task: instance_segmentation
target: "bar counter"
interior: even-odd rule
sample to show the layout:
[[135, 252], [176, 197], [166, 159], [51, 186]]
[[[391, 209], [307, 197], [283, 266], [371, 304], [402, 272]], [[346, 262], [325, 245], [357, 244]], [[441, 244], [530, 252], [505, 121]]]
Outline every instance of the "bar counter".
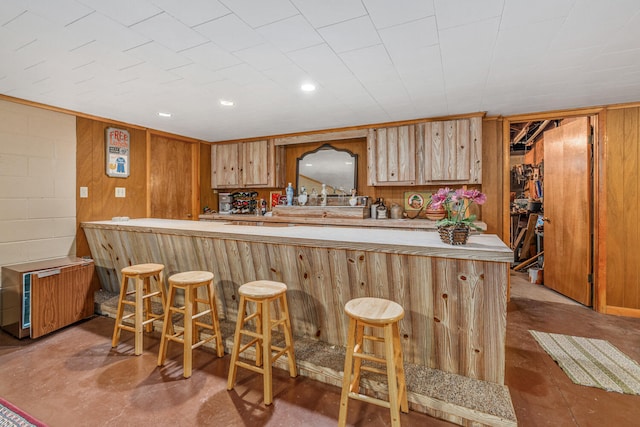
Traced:
[[119, 290], [120, 269], [129, 265], [148, 262], [164, 263], [166, 276], [188, 270], [213, 271], [221, 318], [235, 322], [238, 303], [237, 288], [244, 283], [260, 279], [286, 282], [294, 336], [309, 338], [337, 346], [346, 345], [347, 318], [342, 309], [349, 299], [365, 296], [385, 298], [398, 302], [405, 310], [405, 317], [399, 323], [405, 362], [500, 385], [504, 384], [507, 287], [512, 252], [496, 235], [472, 234], [465, 246], [453, 246], [442, 243], [436, 232], [361, 228], [296, 226], [268, 227], [245, 226], [214, 222], [150, 219], [136, 219], [122, 222], [104, 221], [82, 223], [103, 288], [111, 293]]

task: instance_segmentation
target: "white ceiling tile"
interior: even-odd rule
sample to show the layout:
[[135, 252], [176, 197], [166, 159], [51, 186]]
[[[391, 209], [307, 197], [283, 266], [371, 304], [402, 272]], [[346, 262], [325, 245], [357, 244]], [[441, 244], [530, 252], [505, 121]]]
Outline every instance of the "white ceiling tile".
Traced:
[[289, 52], [315, 45], [323, 42], [323, 40], [314, 28], [301, 15], [299, 15], [258, 28], [257, 30], [265, 39], [269, 41], [276, 47], [283, 52]]
[[[422, 47], [436, 45], [439, 41], [435, 17], [430, 17], [421, 19], [404, 24], [397, 25], [386, 29], [379, 30], [380, 35], [391, 56], [394, 57], [393, 51], [398, 52], [411, 52]], [[397, 55], [405, 55], [401, 53]]]
[[266, 43], [264, 44], [258, 45], [234, 52], [234, 55], [258, 70], [265, 70], [281, 66], [291, 62], [287, 56], [271, 45]]
[[230, 52], [243, 49], [263, 43], [264, 39], [254, 30], [234, 15], [227, 15], [194, 27], [194, 29], [222, 48]]
[[166, 13], [161, 13], [130, 27], [134, 31], [138, 32], [171, 50], [176, 52], [205, 43], [208, 41], [205, 37], [193, 30], [183, 23], [170, 15]]
[[85, 6], [75, 0], [58, 0], [54, 1], [48, 0], [28, 0], [28, 6], [30, 11], [54, 23], [65, 26], [78, 19], [94, 11], [93, 9]]
[[380, 29], [421, 19], [435, 14], [433, 0], [416, 1], [412, 0], [394, 0], [393, 2], [386, 0], [363, 0], [365, 6], [376, 28]]
[[223, 78], [236, 83], [242, 86], [252, 84], [256, 84], [266, 79], [263, 74], [247, 64], [240, 64], [213, 72], [215, 76], [223, 80]]
[[236, 65], [242, 62], [240, 59], [217, 46], [213, 43], [206, 43], [180, 52], [182, 56], [189, 58], [191, 61], [211, 70], [216, 70]]
[[380, 45], [372, 47], [346, 52], [339, 55], [353, 73], [366, 87], [368, 83], [378, 83], [386, 81], [393, 81], [398, 77], [395, 69], [383, 45]]
[[189, 64], [191, 61], [184, 56], [174, 52], [155, 42], [150, 42], [126, 51], [127, 54], [153, 65], [163, 70], [168, 70]]
[[105, 69], [115, 71], [130, 67], [141, 62], [141, 60], [115, 49], [109, 45], [101, 41], [96, 40], [81, 46], [73, 50], [72, 52], [77, 54], [87, 61], [95, 61], [101, 63]]
[[216, 0], [188, 0], [188, 2], [172, 0], [152, 0], [154, 4], [185, 24], [191, 27], [207, 22], [231, 13], [223, 4]]
[[331, 47], [334, 51], [338, 53], [380, 44], [381, 42], [377, 32], [368, 16], [364, 16], [343, 22], [323, 27], [318, 30], [323, 38]]
[[125, 26], [129, 26], [144, 20], [163, 11], [148, 0], [110, 0], [106, 1], [102, 0], [76, 0], [95, 10], [121, 24]]
[[315, 28], [319, 28], [336, 23], [346, 21], [358, 17], [366, 15], [366, 11], [360, 0], [325, 0], [321, 1], [313, 0], [291, 0], [298, 9]]
[[70, 50], [92, 40], [88, 36], [70, 31], [65, 28], [61, 28], [52, 22], [29, 11], [27, 11], [14, 19], [10, 22], [4, 25], [5, 28], [16, 33], [25, 33], [30, 35], [34, 38], [47, 42], [54, 46], [63, 50]]
[[[0, 26], [0, 46], [5, 49], [12, 50], [16, 50], [23, 46], [36, 40], [34, 36], [28, 33], [20, 31], [11, 30], [4, 26]], [[3, 58], [3, 62], [5, 62]]]
[[88, 40], [99, 40], [110, 45], [115, 49], [120, 50], [125, 50], [142, 44], [151, 41], [150, 39], [99, 13], [95, 12], [72, 23], [65, 27], [80, 38], [85, 38]]
[[262, 0], [258, 2], [251, 0], [220, 0], [243, 21], [253, 28], [255, 28], [287, 18], [299, 14], [298, 10], [291, 4], [289, 0]]
[[473, 0], [458, 0], [454, 1], [448, 0], [434, 0], [436, 14], [438, 27], [441, 30], [468, 24], [500, 16], [502, 12], [505, 0], [485, 0], [481, 1]]
[[504, 5], [504, 9], [500, 26], [501, 30], [504, 29], [518, 28], [531, 25], [539, 22], [556, 18], [565, 18], [570, 13], [577, 0], [538, 0], [534, 1], [528, 0], [507, 0]]

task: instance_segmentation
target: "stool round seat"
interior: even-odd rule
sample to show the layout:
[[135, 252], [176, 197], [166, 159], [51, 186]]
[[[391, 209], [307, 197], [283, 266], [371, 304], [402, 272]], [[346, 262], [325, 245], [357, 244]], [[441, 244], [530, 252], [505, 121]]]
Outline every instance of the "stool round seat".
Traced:
[[254, 298], [269, 298], [274, 297], [286, 292], [287, 288], [286, 284], [279, 282], [264, 280], [259, 280], [246, 283], [240, 286], [238, 290], [239, 295]]
[[122, 268], [121, 273], [128, 275], [142, 275], [153, 274], [161, 271], [164, 269], [164, 265], [160, 264], [152, 263], [146, 263], [144, 264], [140, 264], [129, 266]]
[[398, 321], [404, 317], [404, 309], [398, 303], [384, 299], [371, 297], [364, 297], [351, 300], [347, 302], [344, 309], [346, 314], [354, 318], [370, 323], [384, 324]]
[[188, 271], [186, 272], [178, 273], [173, 275], [169, 277], [169, 281], [174, 283], [183, 285], [186, 284], [195, 284], [212, 280], [214, 276], [212, 272], [204, 271]]

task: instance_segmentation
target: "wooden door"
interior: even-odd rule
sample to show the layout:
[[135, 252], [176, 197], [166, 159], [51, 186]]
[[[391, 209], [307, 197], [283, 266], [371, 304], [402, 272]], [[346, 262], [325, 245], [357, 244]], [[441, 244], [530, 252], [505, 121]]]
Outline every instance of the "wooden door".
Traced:
[[151, 143], [149, 169], [150, 167], [150, 217], [155, 218], [178, 219], [192, 219], [197, 218], [199, 207], [199, 193], [197, 189], [199, 178], [197, 169], [194, 165], [198, 164], [199, 145], [195, 143], [154, 136]]
[[546, 286], [587, 306], [592, 305], [592, 292], [590, 280], [592, 261], [591, 236], [591, 148], [590, 144], [591, 128], [588, 117], [582, 117], [544, 133], [544, 261], [544, 282]]

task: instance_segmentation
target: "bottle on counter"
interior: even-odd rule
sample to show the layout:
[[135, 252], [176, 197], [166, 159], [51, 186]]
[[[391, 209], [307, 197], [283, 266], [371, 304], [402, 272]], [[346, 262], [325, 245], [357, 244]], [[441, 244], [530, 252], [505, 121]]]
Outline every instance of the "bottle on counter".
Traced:
[[286, 188], [285, 193], [286, 193], [287, 205], [288, 206], [292, 206], [293, 204], [293, 200], [294, 190], [292, 186], [292, 185], [291, 181]]
[[312, 190], [309, 200], [311, 206], [317, 206], [318, 204], [318, 194], [316, 189], [314, 188], [312, 188]]
[[267, 203], [265, 199], [260, 199], [260, 209], [261, 213], [263, 216], [266, 215], [267, 209]]
[[377, 213], [376, 218], [379, 219], [386, 219], [387, 217], [387, 208], [384, 204], [382, 198], [379, 199], [380, 203], [377, 207]]
[[395, 203], [394, 202], [391, 206], [390, 211], [390, 218], [393, 219], [402, 219], [403, 215], [403, 209], [399, 204]]
[[320, 205], [322, 206], [326, 206], [327, 204], [327, 195], [326, 184], [323, 183], [320, 195]]
[[356, 189], [352, 189], [351, 192], [351, 196], [349, 200], [349, 205], [352, 206], [356, 206], [358, 203], [358, 199], [356, 193]]
[[370, 215], [371, 219], [377, 219], [377, 207], [378, 209], [380, 199], [378, 199], [373, 203], [371, 204], [370, 209]]
[[307, 194], [306, 190], [304, 186], [302, 186], [301, 189], [300, 193], [298, 196], [298, 205], [303, 206], [307, 203]]

